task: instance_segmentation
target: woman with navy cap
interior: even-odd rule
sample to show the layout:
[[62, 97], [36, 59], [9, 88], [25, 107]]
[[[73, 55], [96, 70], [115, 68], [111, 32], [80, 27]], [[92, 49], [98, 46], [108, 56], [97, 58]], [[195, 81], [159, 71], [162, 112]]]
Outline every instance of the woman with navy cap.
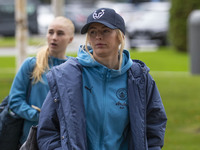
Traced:
[[65, 63], [53, 69], [47, 74], [50, 90], [43, 105], [40, 116], [37, 135], [38, 145], [40, 150], [62, 149], [65, 150], [118, 150], [160, 150], [164, 143], [164, 138], [167, 119], [160, 95], [155, 82], [150, 75], [148, 67], [141, 61], [131, 59], [128, 51], [124, 50], [125, 26], [123, 18], [112, 9], [106, 8], [101, 8], [92, 13], [88, 18], [86, 25], [82, 28], [81, 33], [86, 35], [86, 41], [85, 46], [80, 46], [77, 58], [71, 58]]

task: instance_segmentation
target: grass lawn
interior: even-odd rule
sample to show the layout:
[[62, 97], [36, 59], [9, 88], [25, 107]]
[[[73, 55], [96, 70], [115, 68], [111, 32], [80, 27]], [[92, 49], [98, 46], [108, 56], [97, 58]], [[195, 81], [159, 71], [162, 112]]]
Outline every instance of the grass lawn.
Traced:
[[170, 50], [167, 48], [162, 48], [156, 52], [141, 52], [135, 51], [131, 52], [131, 57], [135, 59], [139, 59], [145, 62], [149, 66], [151, 70], [150, 72], [156, 82], [160, 92], [166, 111], [168, 119], [165, 138], [165, 144], [162, 150], [196, 150], [200, 148], [200, 123], [200, 93], [199, 95], [200, 87], [200, 76], [192, 76], [189, 72], [189, 59], [188, 54], [176, 52], [175, 50]]
[[200, 123], [199, 125], [200, 119], [200, 93], [199, 95], [200, 87], [200, 76], [192, 76], [186, 73], [168, 73], [168, 74], [160, 72], [153, 72], [152, 75], [156, 81], [158, 87], [165, 107], [168, 119], [166, 132], [165, 139], [165, 143], [164, 150], [195, 150], [199, 149], [200, 145]]
[[[187, 54], [183, 53], [179, 53], [169, 48], [162, 48], [155, 52], [146, 52], [130, 51], [131, 55], [131, 58], [140, 60], [144, 61], [151, 70], [150, 72], [156, 82], [160, 92], [166, 111], [168, 119], [166, 132], [165, 139], [165, 144], [162, 150], [198, 150], [200, 147], [200, 93], [199, 95], [200, 87], [200, 76], [192, 76], [189, 72], [189, 59]], [[14, 57], [0, 57], [0, 97], [1, 99], [7, 95], [9, 91], [15, 72], [15, 61]]]
[[130, 56], [131, 54], [131, 58], [136, 59], [138, 59], [144, 61], [147, 66], [149, 66], [152, 71], [184, 71], [184, 72], [189, 70], [188, 67], [189, 69], [188, 62], [189, 64], [188, 55], [185, 53], [180, 53], [174, 50], [175, 49], [170, 49], [167, 47], [162, 47], [164, 48], [160, 48], [158, 51], [154, 52], [150, 51], [151, 52], [144, 51], [146, 52], [135, 51], [131, 51]]

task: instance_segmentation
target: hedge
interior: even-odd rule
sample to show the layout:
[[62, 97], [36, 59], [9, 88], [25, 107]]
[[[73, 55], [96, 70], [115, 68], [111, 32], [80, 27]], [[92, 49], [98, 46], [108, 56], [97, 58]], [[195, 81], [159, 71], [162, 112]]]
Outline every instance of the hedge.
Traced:
[[187, 52], [187, 33], [188, 25], [187, 21], [190, 14], [193, 10], [200, 9], [200, 0], [171, 0], [170, 18], [169, 33], [170, 43], [179, 51]]

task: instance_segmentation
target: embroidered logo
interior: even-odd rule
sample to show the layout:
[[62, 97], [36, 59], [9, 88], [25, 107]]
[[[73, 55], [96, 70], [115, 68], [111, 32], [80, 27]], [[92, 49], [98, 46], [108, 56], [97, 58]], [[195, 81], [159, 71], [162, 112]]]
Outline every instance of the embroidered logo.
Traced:
[[89, 88], [90, 87], [85, 86], [85, 90], [86, 88], [91, 94], [92, 90], [93, 87]]
[[102, 9], [98, 14], [96, 11], [93, 13], [93, 17], [94, 19], [98, 19], [102, 17], [104, 15], [104, 11], [106, 10]]
[[125, 88], [121, 88], [117, 90], [116, 94], [117, 98], [121, 100], [125, 100], [127, 97], [127, 90]]
[[118, 105], [120, 109], [124, 109], [129, 106], [128, 105], [126, 102], [120, 102], [120, 101], [116, 103], [117, 107]]

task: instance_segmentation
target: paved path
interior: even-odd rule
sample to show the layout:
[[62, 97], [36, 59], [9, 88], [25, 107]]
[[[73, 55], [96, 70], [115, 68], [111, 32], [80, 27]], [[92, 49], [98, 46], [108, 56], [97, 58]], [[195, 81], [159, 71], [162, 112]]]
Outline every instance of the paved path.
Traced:
[[[68, 52], [77, 52], [79, 48], [80, 45], [84, 45], [85, 43], [85, 35], [76, 34], [72, 43], [68, 46], [67, 51]], [[16, 48], [15, 47], [11, 47], [9, 48], [0, 48], [0, 56], [15, 56], [17, 52]], [[35, 54], [37, 51], [39, 47], [38, 45], [34, 46], [28, 46], [27, 53], [30, 54]], [[126, 45], [125, 49], [129, 49], [128, 46], [129, 46], [127, 41], [126, 40]]]
[[[75, 35], [73, 42], [68, 46], [67, 51], [70, 52], [77, 52], [80, 45], [80, 44], [84, 44], [85, 42], [85, 35]], [[15, 56], [17, 53], [16, 47], [11, 47], [7, 48], [0, 48], [0, 56]], [[28, 46], [27, 51], [28, 54], [35, 54], [40, 46], [36, 45], [34, 46]]]

